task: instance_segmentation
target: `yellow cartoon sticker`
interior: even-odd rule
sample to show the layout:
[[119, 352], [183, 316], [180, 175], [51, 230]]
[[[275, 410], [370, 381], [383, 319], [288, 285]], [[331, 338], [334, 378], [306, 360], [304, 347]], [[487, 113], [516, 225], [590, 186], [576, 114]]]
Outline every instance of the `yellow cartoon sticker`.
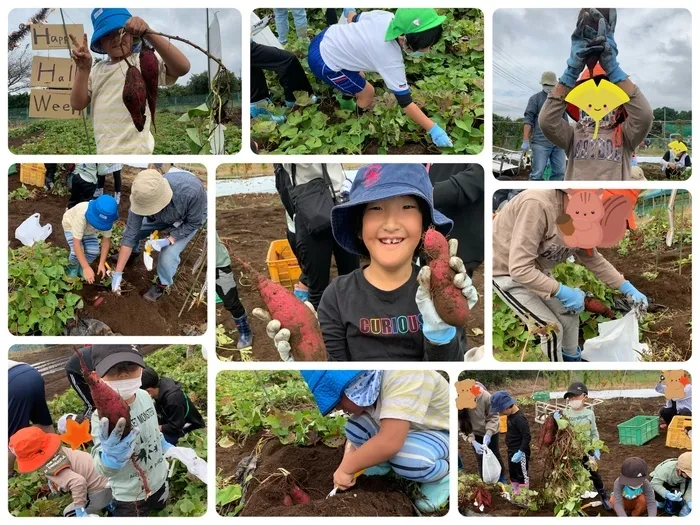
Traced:
[[593, 138], [597, 139], [599, 128], [599, 123], [605, 116], [630, 100], [628, 95], [620, 88], [616, 85], [604, 79], [600, 80], [597, 85], [595, 79], [591, 79], [580, 84], [571, 90], [565, 99], [567, 102], [572, 104], [590, 116], [595, 121], [595, 128]]

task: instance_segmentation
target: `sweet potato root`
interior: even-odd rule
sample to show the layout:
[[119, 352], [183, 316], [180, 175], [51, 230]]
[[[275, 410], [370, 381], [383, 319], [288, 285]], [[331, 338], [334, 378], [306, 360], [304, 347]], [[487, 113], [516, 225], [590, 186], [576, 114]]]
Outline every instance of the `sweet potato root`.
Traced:
[[153, 49], [144, 45], [139, 55], [141, 73], [145, 84], [148, 105], [151, 117], [151, 121], [155, 128], [155, 115], [157, 103], [158, 91], [158, 61]]
[[585, 311], [599, 315], [602, 315], [611, 319], [616, 319], [615, 313], [602, 302], [594, 298], [586, 297], [584, 301], [584, 307]]
[[136, 66], [129, 64], [126, 75], [122, 96], [123, 101], [132, 118], [133, 123], [139, 132], [143, 131], [145, 126], [146, 118], [145, 114], [147, 102], [146, 84], [140, 71]]
[[540, 431], [538, 441], [538, 445], [541, 449], [548, 447], [554, 443], [558, 430], [558, 426], [556, 421], [552, 414], [546, 418], [546, 419]]

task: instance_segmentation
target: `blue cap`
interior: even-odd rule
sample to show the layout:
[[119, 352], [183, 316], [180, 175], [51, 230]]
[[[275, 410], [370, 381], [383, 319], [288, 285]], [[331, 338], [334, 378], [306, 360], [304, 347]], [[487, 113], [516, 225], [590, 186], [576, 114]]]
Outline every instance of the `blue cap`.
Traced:
[[508, 391], [503, 390], [499, 390], [492, 394], [490, 400], [491, 404], [490, 409], [490, 414], [499, 413], [504, 411], [516, 403], [514, 399], [509, 393]]
[[105, 52], [100, 43], [101, 38], [115, 30], [123, 28], [128, 19], [132, 17], [131, 13], [126, 8], [97, 8], [92, 11], [91, 16], [93, 27], [93, 32], [90, 44], [90, 48], [94, 53], [104, 54]]
[[360, 168], [353, 182], [350, 192], [350, 198], [348, 202], [334, 207], [332, 211], [332, 228], [335, 239], [345, 250], [358, 255], [362, 254], [359, 247], [357, 233], [354, 229], [352, 219], [356, 207], [372, 202], [398, 196], [411, 195], [423, 200], [429, 207], [433, 224], [440, 233], [447, 235], [452, 229], [453, 221], [438, 211], [434, 209], [432, 196], [433, 190], [427, 171], [422, 164], [372, 164]]
[[354, 380], [364, 372], [361, 370], [303, 370], [301, 373], [313, 395], [317, 405], [322, 415], [326, 415], [334, 409], [339, 403], [344, 391], [350, 384]]
[[111, 229], [114, 222], [119, 218], [118, 207], [115, 199], [109, 195], [103, 195], [95, 199], [90, 201], [88, 205], [87, 211], [85, 216], [88, 223], [97, 230], [106, 231]]

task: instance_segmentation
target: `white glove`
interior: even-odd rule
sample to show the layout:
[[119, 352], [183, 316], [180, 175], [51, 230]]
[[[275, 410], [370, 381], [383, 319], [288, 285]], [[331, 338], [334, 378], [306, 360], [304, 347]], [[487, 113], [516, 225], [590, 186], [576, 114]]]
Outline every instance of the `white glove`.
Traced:
[[[286, 362], [294, 361], [291, 346], [289, 341], [291, 336], [290, 329], [282, 328], [280, 321], [272, 318], [269, 312], [260, 308], [255, 308], [252, 312], [253, 316], [262, 321], [267, 323], [266, 328], [266, 332], [269, 338], [273, 339], [273, 343], [282, 360]], [[317, 318], [317, 314], [313, 305], [306, 300], [304, 303], [313, 313]]]
[[351, 189], [352, 183], [352, 181], [348, 178], [346, 176], [341, 187], [340, 194], [340, 196], [345, 197], [349, 195]]
[[155, 239], [146, 241], [146, 246], [151, 246], [155, 251], [160, 252], [164, 248], [170, 245], [170, 241], [168, 237], [163, 239]]

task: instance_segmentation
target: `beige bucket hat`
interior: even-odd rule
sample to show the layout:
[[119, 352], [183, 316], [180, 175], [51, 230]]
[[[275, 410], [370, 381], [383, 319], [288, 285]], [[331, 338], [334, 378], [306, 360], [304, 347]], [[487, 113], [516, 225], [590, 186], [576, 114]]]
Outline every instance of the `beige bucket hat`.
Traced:
[[154, 169], [148, 169], [139, 173], [135, 178], [131, 188], [130, 202], [131, 206], [130, 208], [133, 213], [143, 216], [149, 216], [158, 213], [170, 203], [173, 193], [169, 184], [162, 174]]
[[540, 84], [543, 85], [550, 85], [555, 86], [557, 83], [557, 78], [555, 73], [551, 71], [544, 71], [541, 77]]

